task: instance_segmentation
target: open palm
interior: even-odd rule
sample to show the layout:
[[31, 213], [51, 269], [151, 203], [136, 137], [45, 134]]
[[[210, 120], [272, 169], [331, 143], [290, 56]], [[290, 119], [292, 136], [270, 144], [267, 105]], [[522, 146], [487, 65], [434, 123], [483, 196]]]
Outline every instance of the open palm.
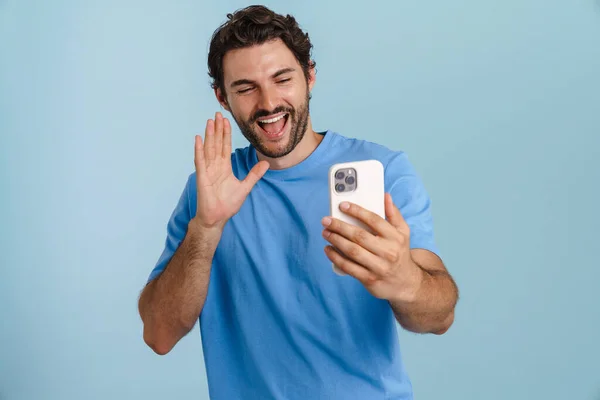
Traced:
[[231, 141], [231, 126], [228, 120], [219, 113], [215, 113], [215, 120], [209, 120], [206, 127], [204, 144], [201, 137], [197, 135], [195, 141], [195, 162], [197, 185], [197, 210], [196, 217], [202, 226], [209, 228], [217, 226], [222, 226], [238, 211], [253, 187], [262, 177], [269, 168], [269, 164], [265, 161], [258, 162], [243, 180], [238, 180], [233, 173], [231, 163], [232, 146]]

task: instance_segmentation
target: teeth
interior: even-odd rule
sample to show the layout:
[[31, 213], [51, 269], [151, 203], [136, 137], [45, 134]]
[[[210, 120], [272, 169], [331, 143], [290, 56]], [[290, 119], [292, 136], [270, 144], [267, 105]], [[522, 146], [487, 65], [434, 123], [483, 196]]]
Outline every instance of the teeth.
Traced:
[[278, 117], [273, 118], [264, 120], [257, 121], [263, 124], [267, 124], [276, 122], [280, 120], [286, 116], [288, 114], [284, 114]]

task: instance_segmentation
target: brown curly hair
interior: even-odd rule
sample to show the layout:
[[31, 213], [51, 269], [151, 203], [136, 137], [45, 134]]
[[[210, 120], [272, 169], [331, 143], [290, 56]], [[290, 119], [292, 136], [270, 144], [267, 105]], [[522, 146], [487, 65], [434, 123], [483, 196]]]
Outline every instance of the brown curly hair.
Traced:
[[302, 68], [306, 79], [309, 79], [310, 69], [317, 66], [311, 58], [312, 45], [309, 39], [308, 33], [303, 32], [293, 16], [289, 15], [284, 16], [276, 13], [264, 6], [254, 5], [236, 11], [232, 14], [227, 14], [228, 21], [221, 25], [214, 33], [211, 40], [208, 57], [208, 73], [212, 80], [211, 85], [213, 89], [219, 88], [225, 97], [223, 77], [223, 58], [227, 51], [261, 44], [276, 39], [281, 39], [292, 52]]

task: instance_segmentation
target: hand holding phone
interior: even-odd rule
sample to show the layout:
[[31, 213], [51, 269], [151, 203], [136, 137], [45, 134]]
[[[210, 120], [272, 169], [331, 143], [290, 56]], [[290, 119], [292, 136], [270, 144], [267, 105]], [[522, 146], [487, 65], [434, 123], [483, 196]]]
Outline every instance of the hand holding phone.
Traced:
[[[362, 228], [371, 232], [370, 228], [360, 221], [346, 214], [340, 210], [340, 203], [347, 201], [356, 204], [377, 214], [385, 219], [385, 198], [384, 169], [382, 164], [377, 160], [366, 160], [362, 161], [358, 161], [334, 164], [330, 169], [329, 175], [330, 211], [332, 217], [342, 221]], [[332, 264], [333, 271], [339, 275], [347, 275], [334, 265]]]

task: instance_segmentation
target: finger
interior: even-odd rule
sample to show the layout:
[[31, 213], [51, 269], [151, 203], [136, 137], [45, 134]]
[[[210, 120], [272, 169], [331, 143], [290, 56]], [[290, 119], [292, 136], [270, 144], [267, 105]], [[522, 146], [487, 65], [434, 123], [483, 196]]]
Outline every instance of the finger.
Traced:
[[254, 186], [264, 175], [269, 168], [269, 163], [266, 161], [260, 161], [251, 169], [246, 177], [242, 182], [242, 188], [245, 193], [249, 193]]
[[223, 137], [223, 144], [222, 155], [225, 159], [230, 161], [231, 159], [232, 146], [231, 127], [229, 120], [226, 118], [224, 118]]
[[204, 155], [204, 151], [203, 147], [202, 139], [200, 135], [195, 135], [195, 149], [194, 162], [197, 175], [199, 176], [204, 173], [205, 169], [206, 169]]
[[208, 166], [214, 159], [215, 155], [214, 145], [215, 147], [215, 122], [211, 119], [207, 121], [206, 132], [205, 130], [204, 156]]
[[323, 232], [323, 237], [337, 249], [341, 254], [365, 268], [376, 273], [379, 271], [382, 260], [377, 256], [358, 244], [349, 240], [338, 234], [325, 229]]
[[370, 286], [376, 279], [375, 275], [367, 269], [359, 265], [340, 254], [338, 250], [331, 246], [325, 246], [325, 252], [330, 261], [335, 265], [343, 272], [357, 279], [366, 286]]
[[222, 114], [218, 111], [215, 115], [215, 135], [214, 137], [215, 141], [214, 145], [215, 153], [215, 158], [220, 157], [222, 154], [223, 132], [223, 127], [224, 123]]
[[408, 227], [408, 225], [404, 219], [399, 209], [395, 205], [391, 196], [391, 194], [387, 193], [385, 195], [385, 211], [386, 217], [389, 223], [396, 228], [400, 230], [406, 230]]
[[393, 226], [377, 214], [356, 204], [348, 202], [342, 202], [340, 205], [340, 210], [349, 215], [354, 217], [365, 224], [374, 232], [384, 237], [391, 237], [395, 234], [397, 234]]
[[336, 218], [326, 217], [322, 219], [322, 224], [328, 231], [336, 233], [349, 240], [357, 244], [372, 253], [384, 257], [388, 251], [387, 248], [388, 242], [380, 236], [376, 236], [366, 230], [354, 225], [346, 223]]

